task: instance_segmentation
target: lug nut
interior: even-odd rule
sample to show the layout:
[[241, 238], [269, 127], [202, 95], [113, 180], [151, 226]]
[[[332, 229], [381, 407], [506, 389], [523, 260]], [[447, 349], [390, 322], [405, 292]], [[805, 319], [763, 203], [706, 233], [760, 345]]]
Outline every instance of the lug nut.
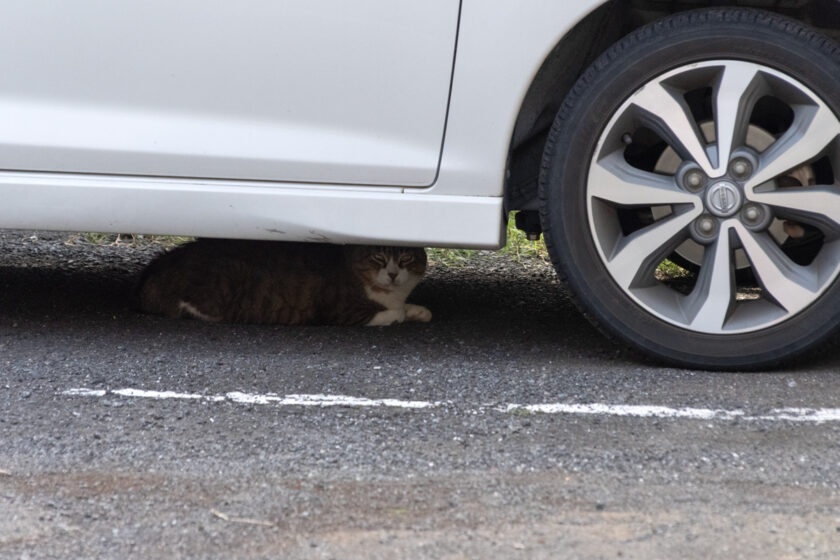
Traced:
[[690, 229], [694, 240], [702, 244], [710, 244], [715, 240], [718, 234], [718, 222], [714, 217], [707, 215], [703, 215], [695, 220]]
[[770, 226], [774, 218], [773, 214], [769, 207], [756, 203], [751, 202], [745, 205], [741, 210], [740, 217], [745, 226], [754, 231], [762, 231]]
[[732, 176], [738, 179], [744, 179], [750, 176], [753, 171], [753, 165], [748, 159], [742, 157], [734, 159], [731, 164], [730, 169]]
[[710, 218], [702, 218], [698, 223], [698, 229], [703, 233], [708, 234], [714, 231], [714, 221]]
[[705, 176], [701, 171], [697, 170], [691, 170], [685, 174], [684, 179], [684, 185], [687, 189], [692, 190], [697, 190], [702, 187], [704, 182]]
[[745, 220], [752, 222], [756, 222], [760, 218], [761, 214], [758, 208], [750, 206], [744, 210], [744, 216]]

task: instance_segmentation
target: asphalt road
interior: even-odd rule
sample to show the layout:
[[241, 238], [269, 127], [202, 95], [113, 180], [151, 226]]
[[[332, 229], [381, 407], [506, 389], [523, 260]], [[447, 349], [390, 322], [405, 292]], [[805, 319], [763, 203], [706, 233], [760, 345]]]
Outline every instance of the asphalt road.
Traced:
[[673, 558], [679, 556], [733, 558], [840, 558], [840, 338], [787, 370], [746, 374], [663, 369], [617, 349], [583, 321], [544, 265], [485, 254], [460, 268], [435, 266], [412, 299], [433, 309], [433, 322], [382, 329], [298, 328], [223, 326], [145, 316], [132, 312], [128, 296], [138, 271], [160, 248], [68, 244], [66, 235], [15, 232], [0, 234], [0, 558]]

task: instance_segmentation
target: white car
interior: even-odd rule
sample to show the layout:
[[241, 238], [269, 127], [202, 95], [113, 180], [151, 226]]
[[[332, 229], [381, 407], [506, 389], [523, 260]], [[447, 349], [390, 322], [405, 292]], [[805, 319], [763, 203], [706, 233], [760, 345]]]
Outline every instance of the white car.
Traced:
[[[757, 0], [758, 10], [729, 7], [703, 8], [704, 2], [639, 0], [123, 0], [10, 0], [0, 5], [0, 227], [150, 233], [232, 238], [484, 248], [501, 247], [507, 211], [519, 210], [519, 224], [531, 234], [543, 233], [554, 263], [587, 317], [606, 332], [669, 363], [714, 368], [760, 367], [795, 355], [823, 340], [840, 325], [840, 58], [840, 3], [833, 0]], [[665, 260], [682, 273], [663, 276]]]

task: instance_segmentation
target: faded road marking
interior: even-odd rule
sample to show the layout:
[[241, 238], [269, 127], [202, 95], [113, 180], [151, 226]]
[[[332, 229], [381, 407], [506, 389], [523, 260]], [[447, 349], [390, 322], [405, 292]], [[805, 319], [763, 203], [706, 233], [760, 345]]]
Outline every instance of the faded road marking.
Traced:
[[[645, 418], [668, 418], [702, 420], [727, 420], [797, 422], [820, 424], [827, 422], [840, 422], [840, 408], [776, 408], [765, 412], [749, 414], [739, 409], [732, 410], [684, 407], [680, 408], [651, 405], [627, 405], [596, 403], [581, 404], [569, 403], [517, 404], [491, 404], [481, 405], [465, 403], [460, 407], [472, 409], [476, 412], [493, 411], [509, 413], [522, 412], [538, 414], [592, 415]], [[429, 409], [444, 406], [458, 407], [458, 403], [447, 401], [421, 401], [393, 399], [373, 399], [340, 395], [308, 394], [292, 394], [286, 395], [233, 392], [217, 395], [209, 395], [171, 391], [158, 391], [129, 388], [110, 390], [73, 388], [62, 391], [62, 395], [80, 397], [103, 397], [111, 395], [133, 398], [189, 400], [211, 402], [228, 402], [243, 404], [284, 406], [345, 407], [384, 407], [410, 409]]]
[[506, 412], [521, 411], [550, 414], [574, 414], [642, 417], [673, 418], [685, 418], [702, 420], [744, 418], [745, 414], [740, 410], [730, 410], [695, 408], [675, 408], [663, 406], [635, 405], [585, 404], [569, 404], [557, 403], [555, 404], [542, 404], [526, 405], [510, 404], [503, 408]]
[[413, 409], [439, 407], [441, 403], [422, 401], [409, 401], [394, 399], [373, 399], [336, 395], [308, 394], [293, 394], [282, 396], [274, 394], [257, 394], [238, 392], [229, 392], [222, 395], [209, 395], [185, 393], [170, 391], [156, 391], [127, 388], [114, 390], [98, 390], [82, 388], [63, 390], [61, 394], [69, 396], [103, 397], [109, 394], [137, 398], [195, 400], [214, 402], [223, 402], [227, 401], [242, 404], [257, 404], [262, 405], [271, 404], [281, 406], [310, 406], [325, 407], [334, 406], [357, 407], [389, 407]]

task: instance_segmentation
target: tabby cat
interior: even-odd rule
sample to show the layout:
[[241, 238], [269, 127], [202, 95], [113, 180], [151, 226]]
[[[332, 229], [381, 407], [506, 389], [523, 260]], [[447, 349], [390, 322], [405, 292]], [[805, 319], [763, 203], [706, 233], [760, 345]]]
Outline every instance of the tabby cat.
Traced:
[[407, 321], [430, 322], [432, 313], [425, 307], [406, 303], [407, 297], [423, 276], [427, 261], [423, 248], [344, 246], [327, 244], [202, 239], [181, 246], [155, 259], [143, 273], [137, 293], [140, 310], [175, 318], [190, 317], [212, 322], [299, 325], [323, 324], [384, 326]]

